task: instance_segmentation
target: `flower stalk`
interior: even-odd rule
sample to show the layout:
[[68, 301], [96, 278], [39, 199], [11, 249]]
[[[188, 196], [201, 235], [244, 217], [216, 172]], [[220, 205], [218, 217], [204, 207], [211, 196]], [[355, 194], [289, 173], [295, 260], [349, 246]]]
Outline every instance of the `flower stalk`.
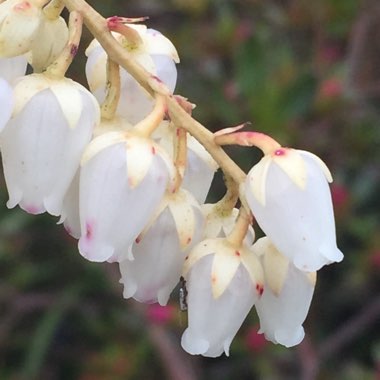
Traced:
[[76, 11], [70, 12], [69, 25], [69, 38], [68, 42], [66, 46], [60, 55], [47, 69], [46, 74], [52, 77], [61, 78], [65, 76], [66, 72], [73, 60], [78, 50], [78, 45], [79, 45], [82, 32], [83, 18], [81, 13]]
[[103, 119], [112, 120], [115, 116], [120, 96], [120, 69], [118, 64], [113, 61], [108, 57], [107, 62], [107, 88], [106, 97], [101, 107], [101, 115]]
[[62, 12], [65, 6], [62, 0], [52, 0], [44, 7], [43, 11], [46, 17], [51, 20], [54, 20], [58, 18]]

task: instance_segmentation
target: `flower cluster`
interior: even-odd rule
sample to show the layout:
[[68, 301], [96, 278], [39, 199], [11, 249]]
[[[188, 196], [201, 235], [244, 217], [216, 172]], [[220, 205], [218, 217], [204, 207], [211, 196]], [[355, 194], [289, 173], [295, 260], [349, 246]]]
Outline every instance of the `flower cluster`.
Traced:
[[[69, 27], [60, 15], [66, 2], [55, 0], [5, 0], [0, 5], [0, 145], [5, 179], [9, 195], [8, 208], [19, 206], [30, 214], [48, 213], [61, 219], [68, 233], [77, 239], [80, 254], [88, 260], [96, 262], [115, 262], [119, 264], [124, 297], [165, 306], [182, 275], [184, 284], [182, 304], [188, 311], [188, 326], [182, 337], [182, 346], [188, 353], [214, 357], [229, 353], [229, 345], [254, 304], [260, 320], [260, 331], [269, 340], [289, 347], [300, 343], [304, 336], [303, 324], [310, 305], [316, 281], [316, 271], [326, 264], [342, 261], [343, 256], [336, 245], [334, 220], [329, 185], [331, 175], [325, 164], [312, 153], [282, 147], [267, 135], [230, 128], [213, 135], [191, 117], [192, 105], [184, 98], [172, 95], [177, 79], [178, 54], [172, 43], [159, 32], [137, 23], [142, 20], [116, 17], [101, 20], [111, 33], [104, 36], [93, 27], [95, 39], [87, 49], [86, 73], [89, 90], [64, 75], [76, 52], [80, 37], [82, 18], [71, 1]], [[245, 175], [219, 147], [225, 144], [254, 145], [263, 151], [264, 157]], [[217, 204], [204, 204], [218, 166], [225, 172], [227, 194]], [[255, 241], [252, 215], [266, 236]], [[84, 20], [91, 26], [99, 22], [89, 8]], [[34, 72], [25, 76], [27, 61]], [[102, 46], [119, 47], [112, 54]], [[235, 207], [239, 197], [242, 205], [239, 211]], [[104, 37], [113, 43], [104, 45]]]

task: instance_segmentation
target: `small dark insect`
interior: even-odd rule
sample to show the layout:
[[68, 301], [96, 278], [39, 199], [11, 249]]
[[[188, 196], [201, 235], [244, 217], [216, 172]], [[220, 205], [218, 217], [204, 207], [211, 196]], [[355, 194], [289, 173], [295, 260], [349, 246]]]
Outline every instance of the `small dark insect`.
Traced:
[[188, 293], [187, 290], [186, 285], [186, 281], [182, 275], [180, 278], [179, 298], [179, 303], [180, 309], [181, 311], [185, 311], [188, 309], [187, 298]]

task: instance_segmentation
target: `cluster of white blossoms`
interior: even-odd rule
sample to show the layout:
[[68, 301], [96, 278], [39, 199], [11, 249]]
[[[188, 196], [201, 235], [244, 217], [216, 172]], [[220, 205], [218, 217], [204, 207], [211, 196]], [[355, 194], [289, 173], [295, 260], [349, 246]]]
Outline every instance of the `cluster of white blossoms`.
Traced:
[[[0, 3], [0, 147], [6, 184], [9, 195], [8, 208], [19, 206], [30, 214], [48, 213], [61, 219], [68, 233], [77, 239], [80, 255], [93, 262], [118, 262], [125, 296], [143, 302], [165, 305], [182, 275], [186, 284], [187, 299], [181, 302], [188, 307], [188, 326], [182, 337], [182, 346], [188, 353], [214, 357], [228, 353], [233, 338], [254, 304], [260, 320], [260, 331], [269, 340], [289, 347], [300, 343], [304, 336], [303, 324], [310, 305], [316, 281], [316, 271], [326, 264], [342, 261], [343, 256], [336, 245], [334, 218], [329, 187], [331, 176], [325, 164], [312, 153], [282, 147], [268, 136], [253, 132], [239, 132], [231, 128], [214, 135], [192, 119], [202, 133], [187, 133], [188, 126], [169, 105], [174, 101], [190, 115], [192, 106], [184, 98], [172, 96], [177, 78], [178, 53], [172, 43], [159, 32], [129, 19], [115, 17], [102, 21], [113, 34], [108, 36], [123, 57], [138, 64], [139, 72], [128, 72], [108, 57], [108, 52], [96, 39], [88, 46], [86, 72], [89, 90], [64, 75], [76, 52], [80, 37], [82, 16], [72, 6], [83, 1], [70, 1], [69, 28], [60, 14], [67, 2], [58, 0], [7, 0]], [[263, 150], [264, 156], [246, 175], [220, 150], [224, 143], [255, 145]], [[225, 197], [215, 204], [204, 204], [218, 166], [225, 172], [227, 190]], [[255, 241], [255, 234], [251, 224], [252, 214], [266, 236]], [[91, 25], [91, 7], [83, 18]], [[25, 75], [27, 61], [33, 70], [33, 74]], [[242, 205], [240, 211], [234, 207], [240, 197]]]

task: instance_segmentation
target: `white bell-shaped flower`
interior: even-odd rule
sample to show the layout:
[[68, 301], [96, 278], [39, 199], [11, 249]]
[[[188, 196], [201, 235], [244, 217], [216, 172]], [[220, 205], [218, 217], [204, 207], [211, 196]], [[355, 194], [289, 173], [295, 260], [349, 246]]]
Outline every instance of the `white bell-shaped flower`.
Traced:
[[69, 32], [65, 20], [61, 17], [51, 19], [47, 15], [43, 13], [40, 26], [31, 46], [28, 54], [29, 62], [33, 68], [34, 72], [43, 72], [49, 65], [55, 61], [66, 45], [69, 36]]
[[265, 155], [259, 163], [254, 166], [248, 174], [245, 186], [245, 192], [248, 203], [258, 223], [265, 233], [280, 252], [290, 259], [298, 269], [312, 272], [318, 270], [324, 265], [343, 260], [343, 254], [336, 246], [335, 226], [331, 196], [328, 183], [332, 181], [331, 175], [325, 164], [316, 156], [308, 152], [286, 148], [280, 148], [270, 154]]
[[121, 282], [124, 286], [124, 298], [132, 297], [138, 301], [150, 303], [157, 302], [161, 305], [166, 305], [170, 295], [180, 278], [187, 251], [194, 245], [200, 241], [202, 237], [204, 222], [203, 216], [199, 206], [191, 194], [183, 189], [173, 194], [166, 194], [164, 201], [156, 213], [158, 213], [136, 240], [132, 247], [133, 260], [126, 259], [120, 262]]
[[303, 339], [305, 334], [302, 325], [307, 315], [311, 303], [316, 281], [316, 272], [304, 272], [298, 269], [283, 255], [274, 247], [267, 237], [258, 240], [254, 245], [253, 249], [260, 257], [264, 269], [265, 281], [265, 290], [261, 298], [257, 301], [255, 305], [260, 321], [260, 328], [259, 333], [264, 333], [267, 340], [289, 347], [299, 344]]
[[0, 58], [0, 77], [6, 80], [12, 84], [15, 80], [17, 78], [25, 75], [27, 66], [27, 61], [25, 56], [23, 55], [10, 58]]
[[183, 334], [181, 343], [183, 348], [189, 353], [212, 357], [220, 356], [224, 352], [229, 356], [229, 347], [233, 339], [253, 305], [263, 292], [263, 273], [261, 265], [255, 254], [246, 247], [236, 247], [224, 239], [208, 239], [198, 244], [191, 252], [185, 263], [184, 274], [186, 280], [188, 312], [188, 327]]
[[78, 168], [83, 150], [90, 140], [94, 126], [99, 122], [99, 107], [93, 96], [82, 86], [69, 79], [54, 79], [41, 74], [35, 74], [21, 78], [14, 89], [14, 99], [15, 103], [12, 117], [6, 125], [0, 136], [0, 145], [2, 154], [5, 178], [9, 196], [8, 207], [12, 208], [19, 204], [21, 208], [32, 214], [38, 214], [46, 211], [53, 215], [60, 215], [64, 196]]
[[[67, 232], [74, 238], [79, 239], [81, 235], [79, 205], [80, 169], [78, 169], [76, 174], [70, 185], [70, 186], [65, 195], [63, 203], [62, 210], [58, 224], [63, 224]], [[94, 138], [99, 136], [108, 132], [121, 131], [125, 131], [132, 128], [132, 126], [122, 118], [114, 118], [110, 120], [102, 119], [100, 124], [95, 127], [93, 134]]]
[[[189, 191], [201, 205], [206, 199], [215, 174], [218, 168], [218, 164], [216, 162], [203, 146], [193, 137], [187, 133], [187, 162], [181, 187]], [[165, 150], [173, 157], [174, 154], [173, 149], [174, 144], [173, 141], [175, 130], [170, 123], [162, 123], [154, 134], [154, 137]]]
[[0, 57], [14, 57], [26, 53], [30, 48], [37, 34], [41, 22], [42, 14], [40, 2], [29, 0], [8, 0], [0, 4]]
[[1, 78], [0, 79], [0, 132], [4, 127], [5, 125], [8, 121], [9, 120], [12, 113], [13, 101], [13, 94], [12, 89], [8, 83], [8, 82]]
[[[179, 62], [178, 54], [173, 44], [164, 36], [159, 32], [152, 29], [148, 29], [143, 25], [128, 24], [128, 27], [134, 29], [138, 34], [142, 41], [140, 45], [130, 44], [125, 37], [117, 33], [113, 33], [114, 36], [137, 62], [153, 75], [157, 76], [160, 80], [166, 84], [170, 91], [174, 91], [177, 78], [177, 72], [175, 64]], [[153, 109], [154, 103], [153, 99], [126, 70], [121, 69], [120, 73], [121, 81], [121, 91], [117, 114], [125, 118], [131, 123], [136, 123], [140, 121]], [[107, 55], [104, 50], [95, 39], [89, 46], [86, 51], [88, 59], [86, 65], [86, 76], [91, 90], [101, 104], [105, 98], [107, 85], [106, 68]]]
[[80, 207], [81, 237], [79, 241], [79, 252], [90, 261], [118, 261], [123, 259], [133, 242], [148, 222], [152, 214], [161, 201], [169, 181], [174, 181], [175, 173], [174, 166], [164, 151], [150, 139], [135, 136], [126, 132], [109, 132], [94, 139], [89, 145], [82, 159], [80, 179]]

